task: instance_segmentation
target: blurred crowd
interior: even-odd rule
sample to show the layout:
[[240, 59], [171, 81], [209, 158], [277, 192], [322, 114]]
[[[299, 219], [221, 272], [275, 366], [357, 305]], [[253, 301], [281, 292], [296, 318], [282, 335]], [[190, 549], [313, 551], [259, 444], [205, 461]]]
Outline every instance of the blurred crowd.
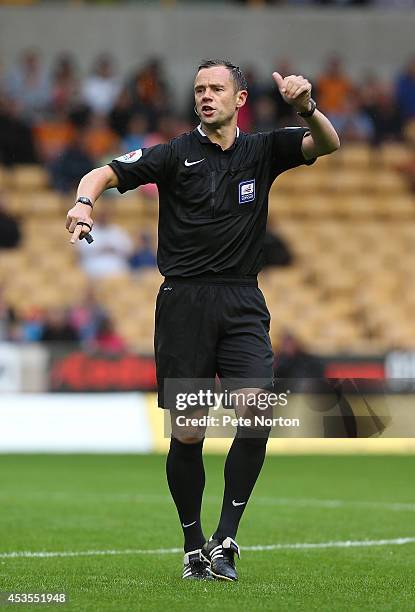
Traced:
[[[16, 164], [40, 164], [48, 169], [52, 187], [63, 194], [72, 194], [82, 176], [96, 166], [101, 165], [126, 152], [164, 142], [196, 125], [192, 90], [189, 91], [187, 108], [178, 108], [174, 90], [160, 58], [151, 58], [127, 75], [122, 74], [113, 56], [104, 53], [97, 58], [88, 74], [83, 74], [72, 55], [66, 53], [56, 57], [50, 70], [46, 70], [42, 57], [36, 50], [27, 49], [7, 73], [0, 75], [0, 165], [10, 167]], [[318, 75], [308, 75], [313, 85], [313, 95], [322, 111], [331, 119], [343, 142], [365, 142], [375, 147], [385, 142], [409, 139], [415, 151], [415, 57], [409, 59], [389, 82], [384, 81], [373, 70], [354, 80], [348, 73], [344, 60], [338, 55], [329, 56]], [[100, 306], [92, 289], [71, 309], [52, 309], [46, 312], [28, 304], [27, 311], [17, 313], [7, 303], [0, 285], [0, 341], [75, 342], [96, 350], [121, 351], [126, 345], [115, 329], [108, 313]], [[112, 222], [104, 206], [95, 215], [94, 244], [79, 243], [78, 251], [80, 266], [91, 281], [110, 275], [132, 273], [143, 268], [157, 266], [155, 237], [144, 232], [134, 237]], [[301, 121], [291, 107], [283, 101], [271, 79], [262, 80], [253, 66], [244, 66], [249, 88], [248, 102], [240, 111], [239, 126], [245, 132], [264, 131], [287, 125], [300, 125]], [[17, 219], [8, 212], [4, 198], [0, 196], [0, 250], [18, 248], [21, 241], [21, 228]], [[265, 247], [268, 265], [289, 265], [293, 256], [278, 235], [268, 234]], [[284, 76], [301, 72], [301, 68], [281, 58], [273, 67]], [[406, 173], [415, 191], [415, 162], [400, 170]], [[144, 193], [151, 198], [158, 196], [154, 186], [145, 186]]]
[[75, 346], [81, 346], [87, 350], [108, 353], [119, 353], [127, 348], [127, 344], [115, 329], [112, 319], [97, 299], [93, 289], [89, 288], [77, 303], [68, 308], [55, 307], [44, 310], [28, 303], [27, 308], [17, 313], [15, 309], [8, 304], [4, 296], [4, 291], [0, 285], [0, 342], [4, 341], [21, 343], [38, 342], [49, 344], [71, 344]]
[[[163, 142], [192, 127], [198, 122], [193, 110], [192, 93], [189, 89], [187, 108], [178, 109], [174, 88], [169, 81], [161, 60], [153, 57], [127, 75], [122, 75], [115, 59], [107, 53], [97, 57], [88, 75], [82, 73], [73, 56], [67, 53], [56, 57], [50, 70], [46, 70], [40, 53], [30, 48], [24, 52], [14, 66], [0, 78], [0, 163], [6, 165], [38, 162], [48, 166], [54, 188], [69, 193], [81, 176], [97, 165], [125, 152]], [[351, 78], [341, 57], [334, 55], [327, 59], [319, 74], [307, 75], [313, 82], [313, 94], [321, 110], [327, 114], [340, 134], [342, 141], [366, 141], [376, 145], [387, 140], [400, 140], [405, 124], [415, 117], [415, 58], [410, 59], [388, 83], [371, 70], [356, 79]], [[298, 117], [283, 101], [270, 78], [265, 81], [259, 78], [254, 66], [244, 66], [249, 85], [248, 103], [240, 112], [239, 122], [241, 129], [248, 132], [272, 129], [277, 126], [298, 124]], [[274, 67], [284, 76], [302, 71], [287, 60], [279, 60]]]
[[[80, 345], [87, 350], [109, 353], [117, 353], [129, 348], [127, 342], [117, 333], [110, 315], [98, 300], [95, 287], [97, 281], [107, 278], [121, 275], [134, 274], [147, 269], [156, 269], [157, 264], [156, 249], [156, 237], [152, 232], [140, 231], [133, 237], [111, 219], [111, 207], [104, 202], [94, 215], [94, 242], [89, 246], [84, 240], [77, 243], [79, 264], [89, 281], [88, 287], [81, 299], [68, 308], [56, 307], [48, 309], [43, 309], [32, 303], [29, 296], [22, 308], [16, 309], [9, 305], [5, 296], [5, 286], [0, 285], [0, 342], [4, 341], [21, 343], [36, 342]], [[19, 220], [8, 212], [4, 199], [0, 195], [0, 254], [18, 247], [21, 239], [21, 231]], [[275, 233], [267, 231], [264, 249], [264, 267], [275, 266], [287, 266], [291, 264], [293, 256], [288, 246], [282, 238]]]
[[[124, 339], [117, 333], [110, 315], [97, 298], [95, 287], [95, 281], [113, 276], [131, 274], [150, 268], [155, 269], [157, 264], [155, 234], [141, 230], [132, 238], [126, 231], [111, 220], [109, 209], [104, 205], [95, 213], [94, 234], [94, 241], [90, 246], [83, 241], [77, 243], [79, 264], [89, 280], [88, 288], [78, 301], [76, 297], [72, 306], [68, 308], [56, 307], [45, 309], [31, 302], [28, 295], [24, 305], [18, 309], [13, 308], [6, 299], [6, 285], [0, 284], [0, 342], [5, 341], [19, 343], [36, 342], [80, 345], [87, 350], [108, 353], [118, 353], [129, 347]], [[18, 248], [22, 239], [21, 221], [7, 210], [7, 200], [0, 193], [0, 266], [2, 254]]]

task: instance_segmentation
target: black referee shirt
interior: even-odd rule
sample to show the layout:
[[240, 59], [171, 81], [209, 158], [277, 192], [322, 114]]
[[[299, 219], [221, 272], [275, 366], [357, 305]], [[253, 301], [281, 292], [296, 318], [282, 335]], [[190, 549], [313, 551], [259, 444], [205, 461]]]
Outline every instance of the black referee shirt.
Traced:
[[246, 134], [238, 130], [234, 144], [224, 152], [218, 144], [211, 142], [200, 126], [191, 132], [180, 136], [167, 143], [132, 152], [114, 160], [109, 164], [119, 179], [118, 190], [122, 193], [147, 183], [157, 183], [159, 195], [158, 266], [163, 276], [219, 276], [240, 277], [256, 275], [262, 267], [262, 250], [267, 218], [269, 190], [275, 178], [285, 170], [304, 164], [310, 165], [314, 160], [306, 161], [302, 153], [301, 144], [307, 128], [285, 128], [266, 133]]

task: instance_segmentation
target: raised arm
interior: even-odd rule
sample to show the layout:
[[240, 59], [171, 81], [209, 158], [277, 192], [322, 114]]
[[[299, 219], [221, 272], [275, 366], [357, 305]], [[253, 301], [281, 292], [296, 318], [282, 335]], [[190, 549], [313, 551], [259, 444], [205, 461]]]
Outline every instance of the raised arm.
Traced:
[[[93, 204], [105, 190], [118, 186], [118, 177], [109, 165], [107, 165], [93, 170], [84, 176], [80, 181], [77, 192], [77, 199], [80, 197], [88, 198], [93, 206]], [[74, 244], [78, 239], [91, 231], [93, 225], [92, 214], [92, 206], [78, 202], [69, 211], [67, 215], [66, 228], [72, 235], [70, 242]]]
[[[340, 147], [340, 140], [333, 126], [327, 117], [316, 108], [311, 116], [304, 118], [311, 133], [303, 137], [302, 150], [305, 159], [307, 160], [332, 153]], [[311, 97], [311, 84], [305, 77], [292, 75], [284, 78], [277, 72], [273, 72], [273, 76], [274, 80], [284, 100], [289, 104], [293, 106], [297, 113], [306, 113], [311, 110], [315, 104]]]

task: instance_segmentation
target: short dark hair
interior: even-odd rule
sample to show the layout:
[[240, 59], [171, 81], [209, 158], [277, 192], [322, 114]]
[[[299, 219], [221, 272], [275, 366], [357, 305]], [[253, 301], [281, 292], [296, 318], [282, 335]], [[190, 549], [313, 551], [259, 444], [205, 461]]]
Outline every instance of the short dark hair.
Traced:
[[246, 77], [245, 76], [239, 67], [227, 60], [215, 59], [210, 59], [206, 60], [202, 60], [202, 63], [198, 66], [197, 73], [202, 69], [214, 67], [219, 66], [223, 66], [228, 69], [234, 82], [235, 87], [236, 91], [244, 90], [248, 89]]

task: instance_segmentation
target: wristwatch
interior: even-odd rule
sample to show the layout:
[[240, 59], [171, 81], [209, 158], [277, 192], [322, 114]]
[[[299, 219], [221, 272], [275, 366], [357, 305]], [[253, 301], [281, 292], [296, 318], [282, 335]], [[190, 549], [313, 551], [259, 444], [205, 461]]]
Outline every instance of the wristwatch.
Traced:
[[89, 198], [81, 196], [77, 198], [76, 203], [78, 203], [79, 202], [83, 204], [88, 205], [92, 208], [93, 208], [93, 204]]
[[309, 103], [310, 101], [311, 106], [309, 110], [302, 112], [297, 112], [297, 114], [301, 117], [306, 118], [311, 117], [314, 113], [316, 109], [317, 105], [314, 99], [310, 98]]

